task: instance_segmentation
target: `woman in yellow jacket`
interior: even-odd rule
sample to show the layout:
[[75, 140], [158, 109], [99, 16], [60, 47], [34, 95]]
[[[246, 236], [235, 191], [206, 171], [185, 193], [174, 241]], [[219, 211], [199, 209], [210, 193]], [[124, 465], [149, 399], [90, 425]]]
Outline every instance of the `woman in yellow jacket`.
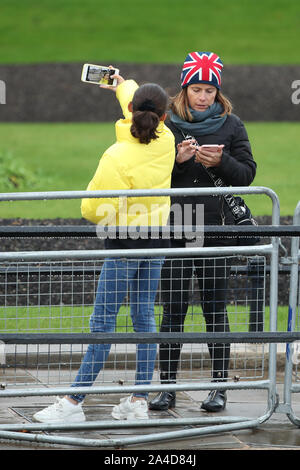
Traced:
[[[168, 99], [163, 89], [155, 84], [147, 84], [140, 87], [132, 80], [125, 81], [119, 76], [115, 76], [118, 80], [116, 95], [121, 105], [125, 119], [116, 121], [116, 142], [104, 152], [94, 176], [87, 189], [92, 190], [117, 190], [170, 188], [171, 177], [175, 156], [174, 136], [164, 124]], [[91, 332], [115, 332], [116, 317], [129, 285], [130, 291], [130, 312], [135, 332], [155, 332], [154, 303], [164, 257], [127, 258], [112, 257], [105, 259], [100, 275], [94, 308], [90, 321]], [[170, 207], [169, 197], [95, 198], [85, 198], [82, 202], [82, 216], [97, 224], [97, 228], [107, 226], [158, 226], [167, 224]], [[51, 423], [79, 422], [85, 420], [82, 405], [85, 394], [75, 394], [58, 399], [56, 403], [35, 414], [36, 421]], [[111, 344], [90, 344], [88, 348], [73, 385], [75, 387], [90, 386], [94, 383], [108, 356]], [[113, 408], [112, 415], [115, 419], [148, 419], [147, 393], [141, 391], [121, 400], [120, 404]], [[151, 384], [156, 354], [156, 344], [137, 344], [137, 357], [136, 385]], [[123, 240], [112, 237], [110, 232], [110, 237], [105, 240], [106, 248], [162, 248], [169, 241], [156, 239]]]
[[[175, 141], [173, 135], [164, 124], [167, 101], [167, 95], [157, 84], [149, 84], [139, 87], [134, 80], [126, 80], [116, 87], [116, 95], [121, 105], [125, 119], [121, 119], [116, 122], [116, 142], [106, 150], [101, 158], [96, 172], [87, 189], [91, 191], [102, 190], [159, 189], [170, 188], [171, 174], [175, 158], [171, 143]], [[113, 227], [118, 226], [157, 226], [166, 225], [169, 214], [170, 197], [161, 197], [95, 198], [83, 199], [81, 207], [82, 216], [97, 225], [97, 232], [101, 233], [103, 227], [108, 226], [108, 236], [105, 247], [110, 248], [138, 247], [132, 240], [122, 243], [120, 239], [115, 243]], [[153, 240], [148, 240], [146, 244], [139, 238], [139, 247], [153, 246]]]

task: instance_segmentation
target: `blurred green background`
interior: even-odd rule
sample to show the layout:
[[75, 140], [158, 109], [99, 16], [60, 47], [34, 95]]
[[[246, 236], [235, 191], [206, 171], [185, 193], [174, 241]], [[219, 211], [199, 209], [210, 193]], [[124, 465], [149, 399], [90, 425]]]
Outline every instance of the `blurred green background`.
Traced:
[[[90, 62], [106, 64], [139, 63], [176, 64], [181, 65], [187, 53], [192, 50], [212, 50], [218, 53], [225, 64], [247, 65], [266, 64], [273, 65], [300, 64], [300, 9], [298, 0], [217, 0], [210, 2], [191, 0], [184, 2], [177, 0], [114, 0], [109, 2], [100, 0], [2, 0], [0, 19], [0, 64], [21, 64]], [[0, 123], [0, 192], [31, 191], [80, 190], [85, 189], [95, 170], [102, 153], [114, 140], [114, 123]], [[254, 185], [270, 187], [279, 195], [282, 215], [292, 215], [300, 196], [299, 186], [299, 122], [250, 122], [246, 124], [258, 170]], [[80, 201], [43, 201], [24, 203], [1, 202], [1, 218], [23, 217], [30, 218], [80, 217]], [[250, 196], [256, 200], [250, 203], [255, 215], [267, 215], [271, 213], [271, 203], [267, 197]]]
[[187, 52], [194, 50], [212, 50], [218, 52], [225, 64], [299, 64], [300, 36], [299, 0], [215, 0], [211, 2], [200, 0], [189, 0], [185, 2], [181, 0], [110, 0], [1, 0], [1, 17], [0, 21], [1, 43], [1, 63], [77, 62], [101, 58], [106, 61], [141, 63], [177, 63], [181, 64]]

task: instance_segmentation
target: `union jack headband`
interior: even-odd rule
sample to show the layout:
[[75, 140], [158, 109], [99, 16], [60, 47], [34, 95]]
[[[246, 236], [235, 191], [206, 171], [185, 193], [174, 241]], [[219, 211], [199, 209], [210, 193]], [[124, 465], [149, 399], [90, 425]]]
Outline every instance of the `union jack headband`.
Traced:
[[183, 65], [181, 76], [181, 87], [184, 88], [192, 84], [203, 83], [212, 85], [219, 89], [221, 85], [221, 73], [223, 66], [223, 64], [218, 55], [212, 52], [191, 52], [187, 56]]

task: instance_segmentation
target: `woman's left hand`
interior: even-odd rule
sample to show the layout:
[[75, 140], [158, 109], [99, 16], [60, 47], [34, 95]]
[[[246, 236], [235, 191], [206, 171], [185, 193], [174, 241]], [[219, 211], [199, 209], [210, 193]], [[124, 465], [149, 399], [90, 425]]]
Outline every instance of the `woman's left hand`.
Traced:
[[219, 145], [215, 148], [210, 149], [207, 147], [202, 146], [198, 147], [198, 148], [195, 154], [195, 162], [199, 162], [208, 168], [213, 167], [218, 167], [221, 163], [222, 156], [224, 145]]

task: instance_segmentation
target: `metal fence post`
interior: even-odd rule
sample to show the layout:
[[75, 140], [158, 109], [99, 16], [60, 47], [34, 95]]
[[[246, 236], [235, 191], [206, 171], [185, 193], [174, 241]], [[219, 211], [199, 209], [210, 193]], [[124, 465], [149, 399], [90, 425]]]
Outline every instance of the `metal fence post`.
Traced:
[[249, 301], [250, 305], [249, 322], [249, 332], [263, 331], [264, 323], [264, 298], [261, 294], [263, 290], [265, 275], [264, 262], [264, 258], [257, 256], [249, 258], [248, 263], [248, 274], [251, 282], [250, 297]]
[[[300, 257], [299, 242], [299, 237], [293, 237], [291, 244], [291, 255], [290, 262], [291, 266], [290, 271], [290, 287], [289, 296], [288, 319], [287, 331], [292, 332], [295, 330], [296, 324], [297, 302], [299, 294], [299, 261]], [[285, 369], [284, 392], [284, 404], [287, 411], [287, 415], [291, 421], [298, 426], [300, 426], [300, 419], [295, 414], [292, 407], [292, 393], [300, 391], [299, 386], [292, 384], [293, 365], [299, 363], [298, 354], [295, 350], [295, 343], [288, 343], [286, 347], [286, 360]], [[293, 221], [294, 225], [300, 225], [300, 203], [299, 201], [295, 211]]]

